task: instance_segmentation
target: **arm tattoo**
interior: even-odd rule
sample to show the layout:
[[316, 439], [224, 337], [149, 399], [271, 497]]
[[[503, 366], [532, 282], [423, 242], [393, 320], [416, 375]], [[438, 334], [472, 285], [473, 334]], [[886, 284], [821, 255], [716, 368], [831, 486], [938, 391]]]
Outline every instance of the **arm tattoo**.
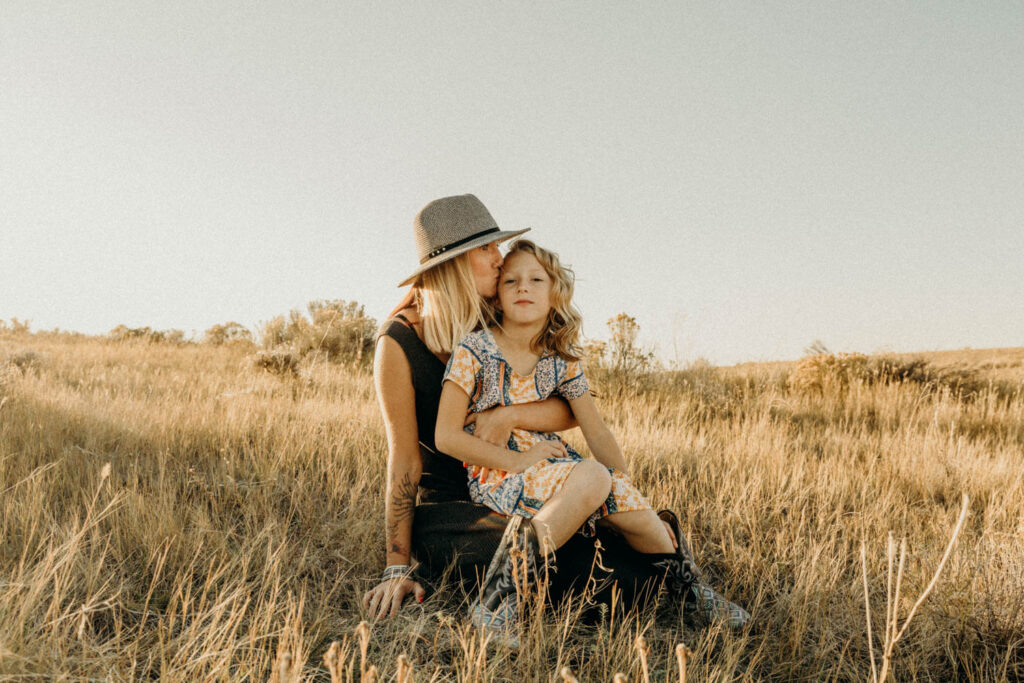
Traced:
[[389, 552], [406, 553], [410, 550], [397, 540], [400, 526], [407, 521], [411, 521], [414, 515], [418, 486], [412, 480], [409, 474], [405, 474], [401, 479], [393, 483], [391, 499], [391, 513], [388, 526]]

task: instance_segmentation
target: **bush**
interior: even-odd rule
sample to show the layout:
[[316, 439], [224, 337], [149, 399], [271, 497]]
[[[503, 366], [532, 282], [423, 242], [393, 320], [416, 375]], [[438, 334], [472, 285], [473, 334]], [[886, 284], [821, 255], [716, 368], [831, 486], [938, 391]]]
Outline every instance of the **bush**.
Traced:
[[299, 366], [301, 358], [293, 352], [285, 349], [259, 351], [251, 357], [252, 364], [257, 368], [262, 369], [275, 375], [297, 377], [299, 373]]
[[279, 316], [264, 324], [260, 332], [260, 344], [268, 350], [286, 347], [300, 358], [311, 356], [321, 356], [330, 361], [360, 365], [372, 358], [372, 351], [375, 337], [376, 321], [366, 315], [364, 307], [355, 302], [340, 300], [319, 300], [308, 303], [309, 319], [298, 310], [293, 310], [286, 316]]
[[6, 322], [0, 318], [0, 333], [26, 334], [30, 332], [30, 321], [26, 320], [20, 320], [15, 317]]
[[823, 393], [828, 390], [844, 390], [856, 381], [868, 384], [916, 384], [931, 390], [945, 389], [964, 398], [971, 398], [986, 386], [974, 372], [965, 369], [947, 368], [937, 368], [921, 358], [904, 359], [893, 356], [869, 356], [858, 353], [820, 353], [801, 358], [787, 380], [790, 389], [802, 393]]
[[598, 384], [612, 391], [620, 391], [624, 389], [639, 389], [648, 385], [651, 373], [658, 369], [653, 351], [640, 347], [638, 341], [639, 325], [634, 318], [623, 312], [607, 321], [610, 337], [609, 341], [588, 341], [583, 345], [582, 354], [592, 379], [596, 380]]
[[964, 398], [972, 398], [987, 387], [987, 383], [974, 370], [952, 367], [937, 367], [920, 358], [903, 359], [891, 356], [872, 357], [872, 380], [881, 383], [915, 383], [933, 389], [945, 389]]
[[161, 331], [153, 329], [147, 326], [139, 328], [130, 328], [122, 324], [112, 329], [108, 334], [108, 338], [116, 342], [135, 341], [143, 341], [151, 343], [159, 343], [182, 344], [186, 342], [183, 330], [174, 329]]
[[735, 392], [720, 370], [712, 365], [706, 358], [698, 358], [688, 364], [685, 368], [668, 374], [671, 379], [671, 386], [676, 391], [694, 396], [699, 402], [715, 405], [725, 405]]
[[216, 324], [205, 331], [203, 339], [204, 343], [216, 346], [228, 344], [253, 344], [253, 336], [251, 331], [239, 323], [232, 321], [224, 324]]
[[607, 350], [607, 343], [599, 340], [588, 340], [584, 342], [582, 349], [582, 359], [587, 369], [591, 371], [596, 371], [604, 367]]
[[611, 337], [606, 350], [610, 368], [614, 373], [627, 377], [634, 377], [651, 371], [655, 365], [655, 358], [653, 352], [640, 347], [637, 340], [640, 328], [635, 318], [621, 313], [607, 322]]
[[46, 357], [32, 349], [22, 349], [11, 354], [4, 358], [0, 358], [0, 408], [7, 399], [2, 396], [6, 391], [8, 385], [12, 385], [19, 379], [29, 373], [37, 375], [44, 364]]
[[31, 370], [37, 370], [43, 365], [43, 357], [37, 352], [31, 349], [24, 349], [10, 355], [6, 360], [6, 364], [18, 370], [23, 374]]
[[816, 392], [820, 394], [828, 390], [847, 388], [853, 381], [868, 381], [871, 375], [867, 356], [859, 353], [819, 353], [801, 359], [789, 377], [788, 384], [792, 389], [802, 393]]

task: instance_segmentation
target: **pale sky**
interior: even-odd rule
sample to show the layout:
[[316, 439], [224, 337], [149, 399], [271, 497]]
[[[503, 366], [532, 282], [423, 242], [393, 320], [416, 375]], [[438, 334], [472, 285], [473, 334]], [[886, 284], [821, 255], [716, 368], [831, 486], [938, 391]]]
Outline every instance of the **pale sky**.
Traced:
[[795, 358], [816, 338], [837, 351], [904, 351], [1024, 345], [1024, 4], [1017, 2], [752, 2], [658, 3], [53, 2], [0, 0], [0, 318], [29, 318], [34, 328], [104, 333], [118, 324], [198, 331], [229, 319], [253, 326], [316, 298], [355, 299], [379, 320], [403, 294], [395, 285], [417, 266], [411, 226], [416, 211], [435, 197], [472, 192], [482, 199], [503, 229], [533, 227], [529, 236], [574, 266], [587, 336], [604, 337], [609, 316], [630, 312], [665, 360], [683, 363], [702, 356], [716, 363]]

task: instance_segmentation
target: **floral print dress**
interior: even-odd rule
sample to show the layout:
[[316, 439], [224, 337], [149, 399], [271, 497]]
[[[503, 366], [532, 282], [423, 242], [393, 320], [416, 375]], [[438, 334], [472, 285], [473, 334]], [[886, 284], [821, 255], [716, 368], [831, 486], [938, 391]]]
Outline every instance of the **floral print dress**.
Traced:
[[[518, 375], [504, 358], [490, 330], [484, 329], [466, 336], [454, 350], [447, 365], [444, 379], [455, 383], [470, 396], [470, 412], [481, 412], [490, 408], [540, 401], [555, 395], [572, 401], [590, 390], [579, 361], [567, 361], [552, 353], [544, 353], [529, 376]], [[531, 519], [561, 487], [582, 456], [556, 434], [531, 431], [517, 428], [511, 432], [506, 448], [523, 453], [542, 440], [561, 441], [570, 457], [553, 457], [540, 461], [521, 473], [513, 473], [466, 464], [471, 499], [505, 515], [518, 514]], [[583, 530], [592, 534], [596, 520], [611, 513], [646, 509], [650, 506], [625, 473], [609, 468], [612, 478], [612, 489], [606, 501], [589, 519]], [[474, 423], [464, 429], [473, 434]]]

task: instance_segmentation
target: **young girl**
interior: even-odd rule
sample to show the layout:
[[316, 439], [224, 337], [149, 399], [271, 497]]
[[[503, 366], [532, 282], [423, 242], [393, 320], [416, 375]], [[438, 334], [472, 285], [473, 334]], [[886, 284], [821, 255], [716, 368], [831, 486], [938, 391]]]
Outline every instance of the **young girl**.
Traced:
[[[543, 555], [565, 543], [583, 524], [591, 534], [595, 523], [610, 525], [620, 532], [632, 548], [645, 553], [676, 553], [675, 544], [662, 522], [631, 482], [623, 454], [597, 410], [576, 353], [580, 341], [581, 317], [571, 302], [574, 278], [554, 254], [522, 239], [513, 244], [504, 261], [498, 286], [499, 325], [468, 334], [452, 353], [445, 375], [435, 433], [438, 449], [466, 462], [471, 499], [505, 515], [520, 515], [531, 520], [530, 531]], [[514, 428], [499, 437], [500, 447], [474, 435], [474, 423], [464, 427], [467, 413], [477, 413], [490, 408], [539, 401], [556, 394], [567, 400], [596, 461], [583, 458], [556, 434]], [[493, 598], [487, 609], [494, 611], [505, 594]]]

